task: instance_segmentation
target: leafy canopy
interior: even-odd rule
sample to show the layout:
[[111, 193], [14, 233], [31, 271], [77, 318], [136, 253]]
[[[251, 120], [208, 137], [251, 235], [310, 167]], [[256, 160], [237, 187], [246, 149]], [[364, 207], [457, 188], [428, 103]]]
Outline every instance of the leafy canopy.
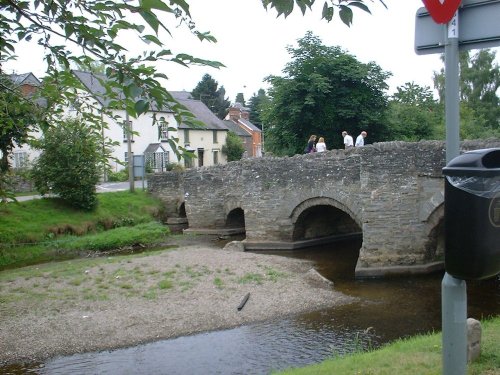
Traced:
[[301, 153], [311, 133], [324, 137], [330, 148], [340, 148], [342, 144], [341, 132], [346, 129], [351, 135], [366, 129], [372, 141], [386, 139], [386, 129], [384, 116], [387, 105], [387, 98], [383, 91], [387, 89], [386, 79], [391, 75], [372, 62], [365, 65], [338, 47], [324, 46], [319, 38], [308, 32], [304, 37], [298, 40], [298, 48], [289, 47], [288, 51], [292, 58], [283, 71], [285, 76], [270, 76], [266, 79], [270, 86], [269, 92], [270, 100], [262, 114], [262, 119], [266, 126], [266, 148], [277, 155], [289, 155]]
[[35, 163], [32, 171], [36, 188], [43, 195], [50, 191], [56, 194], [71, 207], [87, 210], [93, 210], [97, 206], [96, 186], [100, 176], [98, 167], [99, 163], [102, 137], [98, 131], [89, 129], [86, 124], [78, 120], [68, 120], [48, 129], [38, 145], [42, 152]]

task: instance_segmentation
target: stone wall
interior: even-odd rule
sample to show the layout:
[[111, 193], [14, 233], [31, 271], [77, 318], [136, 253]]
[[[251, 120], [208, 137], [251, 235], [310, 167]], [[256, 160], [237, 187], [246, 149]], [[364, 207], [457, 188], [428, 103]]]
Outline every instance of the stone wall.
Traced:
[[[171, 172], [149, 176], [148, 181], [149, 190], [165, 202], [168, 213], [176, 216], [180, 205], [184, 201], [190, 228], [216, 229], [225, 227], [229, 212], [240, 207], [244, 213], [247, 243], [268, 242], [293, 242], [294, 231], [304, 214], [317, 207], [332, 207], [346, 214], [352, 221], [352, 227], [359, 227], [364, 235], [357, 268], [364, 268], [419, 265], [431, 262], [442, 255], [442, 242], [439, 238], [443, 220], [443, 180], [441, 171], [445, 164], [445, 147], [443, 142], [435, 141], [413, 143], [401, 142], [376, 143], [365, 147], [280, 158], [272, 157], [246, 159], [215, 167], [192, 169], [182, 173]], [[468, 150], [500, 146], [500, 140], [462, 142], [462, 150]]]

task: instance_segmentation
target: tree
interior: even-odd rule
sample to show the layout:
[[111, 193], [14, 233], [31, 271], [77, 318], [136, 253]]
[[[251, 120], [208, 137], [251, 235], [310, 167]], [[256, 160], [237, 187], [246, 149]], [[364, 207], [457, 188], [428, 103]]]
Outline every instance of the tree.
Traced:
[[[322, 11], [322, 17], [329, 22], [332, 20], [336, 9], [338, 10], [338, 15], [343, 23], [349, 26], [352, 24], [353, 18], [353, 14], [352, 7], [358, 8], [370, 13], [369, 7], [365, 4], [369, 1], [361, 0], [327, 0], [329, 1], [324, 1]], [[282, 15], [286, 18], [294, 9], [294, 5], [297, 5], [303, 14], [314, 5], [315, 0], [289, 0], [285, 1], [281, 0], [262, 0], [263, 4], [266, 8], [269, 6], [276, 9], [278, 16]], [[384, 7], [386, 6], [383, 0], [379, 0]]]
[[[466, 105], [475, 111], [477, 116], [482, 117], [485, 121], [485, 125], [493, 131], [500, 130], [500, 100], [497, 93], [500, 86], [500, 67], [495, 61], [495, 51], [484, 49], [471, 56], [469, 51], [460, 52], [459, 58], [460, 82], [459, 84], [461, 105]], [[443, 67], [439, 73], [435, 72], [434, 77], [434, 86], [439, 91], [440, 102], [444, 104], [445, 84], [445, 73]], [[444, 55], [442, 59], [444, 62]]]
[[246, 106], [245, 101], [243, 93], [238, 93], [236, 96], [235, 103], [239, 103], [243, 106]]
[[387, 118], [389, 130], [389, 139], [409, 141], [416, 141], [433, 138], [436, 135], [434, 131], [441, 122], [442, 116], [442, 111], [433, 97], [430, 87], [421, 87], [413, 82], [409, 82], [402, 86], [398, 87], [396, 92], [390, 100]]
[[[192, 64], [222, 67], [222, 63], [197, 58], [186, 53], [174, 53], [165, 45], [164, 36], [170, 34], [169, 24], [186, 26], [200, 41], [217, 42], [209, 32], [200, 32], [190, 14], [187, 0], [151, 0], [114, 2], [105, 0], [39, 0], [35, 1], [19, 0], [5, 0], [0, 3], [0, 63], [16, 59], [16, 46], [18, 42], [36, 40], [45, 50], [47, 93], [52, 93], [52, 99], [70, 106], [74, 100], [74, 88], [85, 89], [80, 86], [77, 79], [68, 72], [72, 63], [91, 71], [94, 66], [105, 66], [106, 80], [102, 82], [110, 99], [109, 106], [124, 108], [131, 117], [137, 117], [154, 107], [161, 108], [168, 105], [174, 112], [177, 122], [192, 123], [194, 116], [182, 106], [177, 103], [165, 88], [164, 80], [168, 76], [159, 72], [153, 62], [172, 62], [187, 66]], [[352, 21], [352, 8], [358, 8], [368, 12], [367, 0], [328, 0], [323, 5], [323, 18], [331, 22], [336, 8], [341, 20], [349, 26]], [[273, 8], [281, 15], [288, 16], [296, 4], [303, 13], [312, 8], [316, 0], [263, 0], [263, 6]], [[135, 37], [148, 46], [143, 53], [133, 57], [127, 56], [127, 49], [120, 42], [121, 36], [128, 42]], [[59, 116], [61, 106], [47, 106], [46, 115], [49, 121], [53, 113]], [[221, 88], [218, 100], [224, 102], [225, 91]], [[218, 108], [217, 113], [222, 118], [222, 112]], [[66, 73], [60, 73], [60, 66]]]
[[[46, 74], [47, 72], [45, 95], [49, 96], [53, 102], [48, 106], [46, 115], [50, 121], [52, 115], [59, 116], [61, 105], [70, 105], [74, 100], [74, 89], [83, 89], [76, 78], [68, 72], [72, 63], [92, 70], [96, 63], [106, 67], [105, 72], [107, 78], [103, 83], [111, 107], [124, 108], [131, 117], [137, 117], [146, 112], [152, 107], [161, 108], [167, 105], [172, 108], [178, 121], [190, 122], [195, 117], [174, 101], [160, 80], [168, 78], [165, 74], [158, 72], [153, 62], [174, 62], [182, 65], [197, 64], [221, 67], [220, 63], [197, 58], [185, 53], [173, 54], [164, 44], [162, 35], [169, 32], [166, 22], [185, 25], [198, 39], [216, 42], [215, 38], [207, 32], [200, 32], [192, 21], [189, 11], [189, 5], [183, 0], [151, 0], [136, 2], [111, 2], [103, 0], [90, 1], [72, 0], [59, 0], [21, 1], [7, 0], [0, 3], [0, 63], [15, 58], [16, 46], [18, 42], [35, 40], [45, 48]], [[128, 41], [135, 37], [150, 48], [137, 57], [129, 57], [125, 47], [119, 43], [119, 37], [126, 37]]]
[[14, 85], [11, 79], [4, 74], [0, 74], [0, 151], [1, 155], [0, 164], [0, 173], [5, 173], [10, 169], [9, 160], [9, 156], [15, 145], [22, 145], [28, 142], [29, 133], [35, 126], [41, 117], [41, 112], [39, 107], [31, 100], [23, 96], [21, 92]]
[[43, 195], [51, 191], [56, 194], [70, 206], [86, 210], [92, 210], [97, 206], [96, 186], [100, 175], [98, 165], [102, 157], [100, 150], [102, 146], [100, 133], [83, 122], [78, 120], [67, 120], [47, 130], [37, 146], [43, 151], [35, 163], [32, 172], [37, 190]]
[[266, 94], [264, 89], [259, 89], [257, 95], [254, 94], [249, 100], [248, 105], [250, 110], [249, 117], [250, 122], [251, 122], [262, 130], [263, 129], [262, 124], [262, 120], [261, 118], [263, 109], [269, 102], [269, 98]]
[[[185, 53], [174, 54], [165, 45], [162, 36], [171, 32], [167, 24], [186, 26], [200, 41], [216, 42], [215, 38], [208, 32], [199, 31], [189, 11], [189, 4], [184, 0], [145, 0], [138, 2], [112, 2], [105, 0], [49, 0], [25, 1], [8, 0], [0, 2], [0, 63], [15, 58], [16, 44], [20, 41], [31, 41], [34, 37], [47, 51], [45, 58], [47, 70], [47, 74], [56, 78], [59, 65], [69, 69], [71, 63], [90, 67], [96, 61], [106, 67], [108, 93], [112, 93], [114, 87], [119, 93], [113, 95], [133, 118], [146, 112], [153, 106], [160, 108], [170, 103], [179, 120], [184, 119], [188, 122], [192, 118], [183, 106], [178, 106], [159, 80], [168, 78], [165, 74], [159, 73], [151, 63], [159, 61], [174, 62], [184, 65], [197, 64], [221, 67], [220, 63], [197, 58]], [[336, 8], [341, 20], [349, 26], [352, 22], [353, 12], [351, 8], [358, 8], [368, 12], [367, 0], [330, 0], [324, 2], [322, 15], [325, 20], [331, 21]], [[303, 14], [312, 7], [316, 0], [263, 0], [263, 7], [275, 9], [279, 15], [288, 16], [297, 4]], [[119, 43], [118, 38], [126, 33], [127, 42], [134, 36], [151, 46], [139, 56], [132, 58], [126, 57], [126, 48]], [[67, 89], [74, 88], [77, 84], [76, 80], [65, 77], [63, 86]], [[378, 0], [384, 5], [383, 0]]]
[[211, 111], [215, 114], [221, 119], [225, 117], [230, 104], [229, 100], [225, 96], [225, 91], [224, 86], [218, 87], [218, 82], [213, 79], [209, 74], [205, 74], [195, 88], [191, 93], [193, 98], [201, 101], [209, 107]]
[[383, 91], [387, 89], [386, 79], [391, 75], [372, 62], [365, 65], [339, 48], [324, 46], [319, 38], [308, 32], [303, 38], [299, 39], [297, 48], [287, 47], [293, 60], [287, 64], [284, 70], [285, 77], [271, 76], [265, 79], [271, 86], [269, 90], [270, 101], [264, 110], [262, 119], [266, 125], [266, 148], [277, 155], [301, 153], [311, 133], [325, 137], [329, 147], [342, 147], [341, 131], [346, 130], [353, 134], [366, 129], [372, 142], [386, 138], [386, 127], [384, 116], [387, 106], [387, 98]]
[[242, 140], [240, 139], [238, 135], [233, 132], [229, 131], [226, 140], [226, 144], [222, 148], [222, 153], [227, 156], [227, 161], [235, 161], [240, 160], [242, 156], [245, 151]]

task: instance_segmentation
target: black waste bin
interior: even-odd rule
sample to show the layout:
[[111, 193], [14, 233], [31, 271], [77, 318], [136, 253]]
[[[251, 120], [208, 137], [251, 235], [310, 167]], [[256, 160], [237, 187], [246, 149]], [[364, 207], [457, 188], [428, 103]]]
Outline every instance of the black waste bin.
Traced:
[[467, 152], [451, 160], [443, 170], [445, 178], [445, 268], [447, 273], [456, 278], [466, 280], [478, 280], [492, 277], [500, 272], [500, 148], [493, 148]]

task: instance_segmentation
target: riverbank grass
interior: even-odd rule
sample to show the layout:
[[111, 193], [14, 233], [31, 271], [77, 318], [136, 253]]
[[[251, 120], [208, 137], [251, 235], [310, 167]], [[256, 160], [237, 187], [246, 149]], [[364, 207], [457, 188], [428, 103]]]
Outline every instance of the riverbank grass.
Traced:
[[135, 193], [125, 192], [98, 194], [99, 203], [98, 208], [91, 212], [75, 210], [64, 205], [56, 198], [41, 199], [17, 203], [10, 203], [0, 208], [0, 270], [47, 262], [76, 258], [94, 253], [108, 252], [118, 249], [150, 246], [162, 242], [169, 233], [168, 227], [162, 225], [157, 221], [161, 215], [161, 203], [146, 193], [140, 191]]
[[[301, 368], [287, 370], [275, 374], [286, 375], [319, 375], [342, 374], [385, 375], [401, 374], [438, 375], [442, 374], [442, 355], [441, 332], [432, 334], [422, 335], [410, 338], [398, 340], [379, 349], [372, 351], [331, 358], [319, 364]], [[479, 360], [468, 365], [468, 375], [487, 375], [500, 374], [500, 316], [482, 322], [482, 331], [481, 354]]]

